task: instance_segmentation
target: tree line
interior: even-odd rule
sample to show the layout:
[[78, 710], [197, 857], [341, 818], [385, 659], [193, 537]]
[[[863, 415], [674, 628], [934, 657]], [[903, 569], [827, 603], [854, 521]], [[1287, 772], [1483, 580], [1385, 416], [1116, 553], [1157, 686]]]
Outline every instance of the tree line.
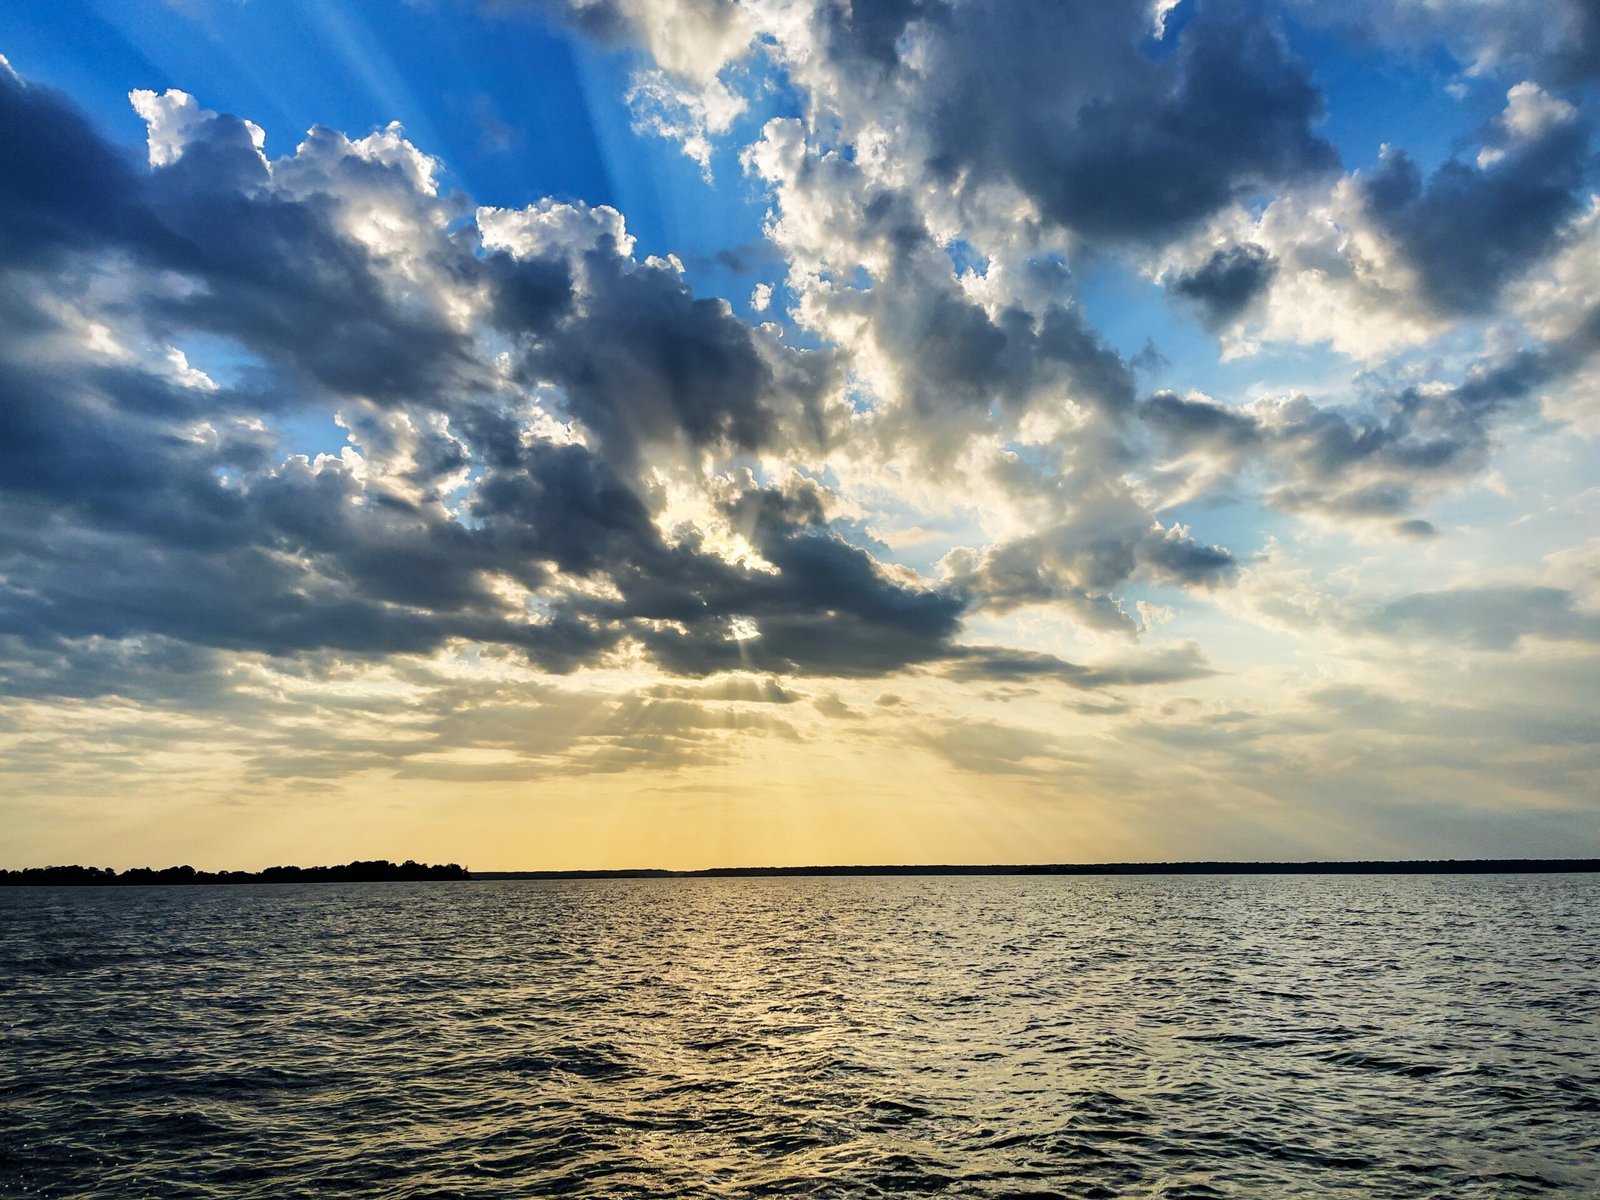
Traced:
[[61, 865], [10, 870], [0, 869], [0, 886], [44, 885], [63, 886], [115, 886], [326, 882], [369, 882], [467, 880], [472, 878], [467, 869], [457, 864], [423, 864], [410, 859], [398, 864], [381, 859], [337, 865], [304, 867], [290, 865], [269, 867], [259, 871], [205, 871], [186, 865], [163, 868], [136, 867], [124, 870], [76, 865]]

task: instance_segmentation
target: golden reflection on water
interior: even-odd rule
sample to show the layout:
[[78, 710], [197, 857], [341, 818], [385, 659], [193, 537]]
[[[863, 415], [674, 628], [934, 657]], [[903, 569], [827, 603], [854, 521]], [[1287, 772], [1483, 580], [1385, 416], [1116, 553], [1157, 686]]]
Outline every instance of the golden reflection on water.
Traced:
[[0, 897], [12, 1125], [0, 1139], [0, 1193], [85, 1196], [354, 1194], [867, 1197], [922, 1192], [977, 1196], [1423, 1195], [1485, 1197], [1586, 1187], [1600, 1087], [1592, 1035], [1600, 1010], [1596, 884], [1585, 878], [905, 878], [635, 880], [254, 888], [100, 889]]

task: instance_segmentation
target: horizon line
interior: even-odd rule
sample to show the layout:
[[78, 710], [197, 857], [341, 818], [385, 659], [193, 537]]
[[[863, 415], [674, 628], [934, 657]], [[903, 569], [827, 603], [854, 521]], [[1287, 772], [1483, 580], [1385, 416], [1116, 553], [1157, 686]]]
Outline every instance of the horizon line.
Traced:
[[789, 875], [846, 876], [942, 874], [959, 875], [1096, 874], [1353, 873], [1547, 873], [1600, 871], [1600, 857], [1548, 858], [1520, 858], [1277, 860], [1198, 860], [1065, 863], [963, 864], [943, 863], [901, 864], [819, 864], [792, 866], [757, 865], [691, 868], [657, 867], [469, 870], [474, 879], [709, 877]]
[[354, 860], [347, 864], [307, 866], [277, 865], [255, 870], [213, 870], [189, 866], [113, 868], [68, 864], [0, 869], [0, 884], [146, 883], [150, 885], [341, 882], [455, 882], [515, 880], [717, 878], [746, 877], [1001, 876], [1087, 876], [1273, 874], [1511, 874], [1600, 873], [1600, 857], [1567, 858], [1377, 859], [1304, 860], [1205, 860], [984, 864], [934, 863], [908, 864], [819, 864], [784, 866], [565, 868], [474, 870], [457, 864], [395, 863], [387, 859]]

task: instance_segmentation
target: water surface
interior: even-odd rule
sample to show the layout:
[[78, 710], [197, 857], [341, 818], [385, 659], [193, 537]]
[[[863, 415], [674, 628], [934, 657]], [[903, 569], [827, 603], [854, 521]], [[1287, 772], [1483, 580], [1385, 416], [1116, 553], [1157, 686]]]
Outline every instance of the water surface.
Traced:
[[15, 890], [0, 895], [0, 1195], [53, 1197], [550, 1196], [1440, 1197], [1600, 1196], [1600, 878], [1534, 875], [1381, 877], [971, 877], [696, 879]]

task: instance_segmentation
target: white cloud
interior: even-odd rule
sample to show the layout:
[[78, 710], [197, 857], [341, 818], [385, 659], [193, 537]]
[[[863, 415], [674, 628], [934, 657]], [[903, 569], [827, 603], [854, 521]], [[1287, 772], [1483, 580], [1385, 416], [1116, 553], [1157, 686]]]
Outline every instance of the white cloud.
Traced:
[[[1496, 124], [1512, 145], [1532, 142], [1560, 126], [1571, 123], [1577, 116], [1577, 109], [1567, 102], [1551, 95], [1534, 82], [1524, 80], [1507, 91], [1507, 106]], [[1485, 146], [1479, 153], [1476, 160], [1481, 169], [1505, 157], [1506, 150], [1499, 146]]]
[[[148, 156], [151, 166], [169, 166], [180, 158], [191, 139], [219, 115], [215, 112], [200, 108], [194, 97], [180, 90], [170, 89], [160, 94], [150, 90], [138, 89], [129, 93], [129, 99], [134, 108], [147, 123]], [[265, 132], [253, 122], [243, 121], [258, 154], [264, 148]]]
[[556, 255], [569, 256], [587, 250], [602, 238], [609, 238], [618, 256], [627, 257], [632, 255], [635, 240], [627, 234], [622, 214], [608, 206], [590, 206], [581, 202], [563, 203], [547, 198], [521, 209], [514, 210], [480, 206], [476, 211], [476, 222], [485, 247], [505, 250], [519, 257], [528, 258]]

